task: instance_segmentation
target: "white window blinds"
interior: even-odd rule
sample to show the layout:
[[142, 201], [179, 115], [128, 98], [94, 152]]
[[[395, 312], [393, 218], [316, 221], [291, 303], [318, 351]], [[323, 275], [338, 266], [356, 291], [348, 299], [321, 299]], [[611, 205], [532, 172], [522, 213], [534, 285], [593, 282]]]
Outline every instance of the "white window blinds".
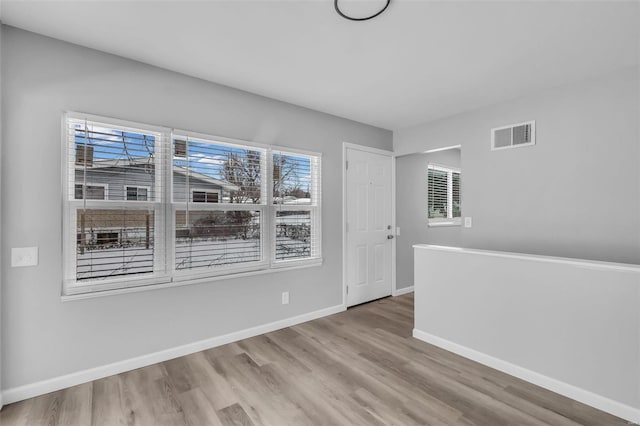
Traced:
[[69, 294], [186, 280], [260, 270], [321, 261], [321, 156], [315, 154], [220, 138], [79, 114], [68, 114], [65, 121], [65, 223], [64, 227], [65, 265], [65, 293]]
[[[139, 279], [151, 276], [164, 270], [159, 260], [164, 255], [163, 242], [156, 239], [158, 210], [162, 192], [162, 182], [159, 172], [162, 134], [150, 130], [111, 125], [94, 121], [70, 118], [66, 121], [67, 127], [66, 154], [67, 174], [67, 202], [69, 209], [67, 227], [67, 278], [77, 282], [120, 279], [127, 277]], [[131, 187], [137, 190], [144, 188], [145, 194], [135, 192], [135, 203], [131, 202]]]
[[461, 216], [460, 189], [460, 170], [444, 166], [429, 164], [427, 174], [427, 205], [428, 211], [427, 216], [429, 225], [446, 224], [459, 224]]
[[316, 156], [311, 156], [281, 151], [274, 151], [272, 155], [272, 196], [274, 207], [272, 215], [272, 219], [275, 225], [274, 253], [276, 262], [305, 259], [318, 257], [321, 250], [320, 241], [320, 158]]
[[173, 203], [175, 211], [175, 270], [180, 271], [226, 270], [231, 267], [244, 266], [261, 266], [267, 263], [263, 254], [264, 226], [266, 205], [263, 195], [265, 191], [266, 149], [226, 143], [207, 139], [173, 135]]

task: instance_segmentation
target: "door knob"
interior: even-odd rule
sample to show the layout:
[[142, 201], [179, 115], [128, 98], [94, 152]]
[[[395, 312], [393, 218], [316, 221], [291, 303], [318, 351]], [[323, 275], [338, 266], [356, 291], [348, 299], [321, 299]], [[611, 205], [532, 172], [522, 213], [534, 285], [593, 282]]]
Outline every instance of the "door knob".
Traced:
[[394, 238], [394, 235], [389, 235], [388, 234], [387, 239], [389, 239], [389, 240]]

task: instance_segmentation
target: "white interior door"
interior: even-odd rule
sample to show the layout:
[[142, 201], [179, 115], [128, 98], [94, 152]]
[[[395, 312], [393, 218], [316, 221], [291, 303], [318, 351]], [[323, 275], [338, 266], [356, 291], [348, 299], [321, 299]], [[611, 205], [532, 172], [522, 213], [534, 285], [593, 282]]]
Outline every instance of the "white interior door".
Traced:
[[346, 267], [347, 305], [350, 306], [387, 296], [392, 294], [392, 249], [394, 234], [394, 225], [392, 221], [392, 156], [347, 148], [346, 153], [346, 249]]

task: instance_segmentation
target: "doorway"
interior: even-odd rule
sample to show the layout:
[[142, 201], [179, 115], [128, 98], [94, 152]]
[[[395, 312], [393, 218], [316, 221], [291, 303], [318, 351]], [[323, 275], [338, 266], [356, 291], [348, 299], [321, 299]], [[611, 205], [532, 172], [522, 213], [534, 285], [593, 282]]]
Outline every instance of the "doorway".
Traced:
[[343, 232], [344, 238], [343, 261], [346, 306], [351, 306], [388, 296], [392, 294], [395, 277], [395, 243], [394, 186], [395, 172], [392, 152], [385, 151], [351, 144], [344, 144], [345, 169], [343, 194], [344, 216]]

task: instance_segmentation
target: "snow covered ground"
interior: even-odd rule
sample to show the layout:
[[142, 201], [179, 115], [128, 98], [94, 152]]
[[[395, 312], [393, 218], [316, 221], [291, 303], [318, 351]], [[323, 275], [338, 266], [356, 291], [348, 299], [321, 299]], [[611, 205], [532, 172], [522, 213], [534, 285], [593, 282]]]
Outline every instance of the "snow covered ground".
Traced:
[[[224, 265], [259, 261], [261, 254], [259, 239], [198, 240], [191, 241], [184, 239], [177, 241], [175, 250], [176, 264], [176, 270], [185, 270], [212, 267], [219, 265]], [[153, 271], [153, 264], [154, 248], [147, 249], [143, 246], [117, 247], [93, 250], [85, 250], [84, 254], [77, 253], [77, 280], [104, 278], [136, 274], [149, 273]], [[276, 237], [276, 259], [281, 260], [295, 258], [310, 257], [310, 239], [298, 240], [286, 237]]]

